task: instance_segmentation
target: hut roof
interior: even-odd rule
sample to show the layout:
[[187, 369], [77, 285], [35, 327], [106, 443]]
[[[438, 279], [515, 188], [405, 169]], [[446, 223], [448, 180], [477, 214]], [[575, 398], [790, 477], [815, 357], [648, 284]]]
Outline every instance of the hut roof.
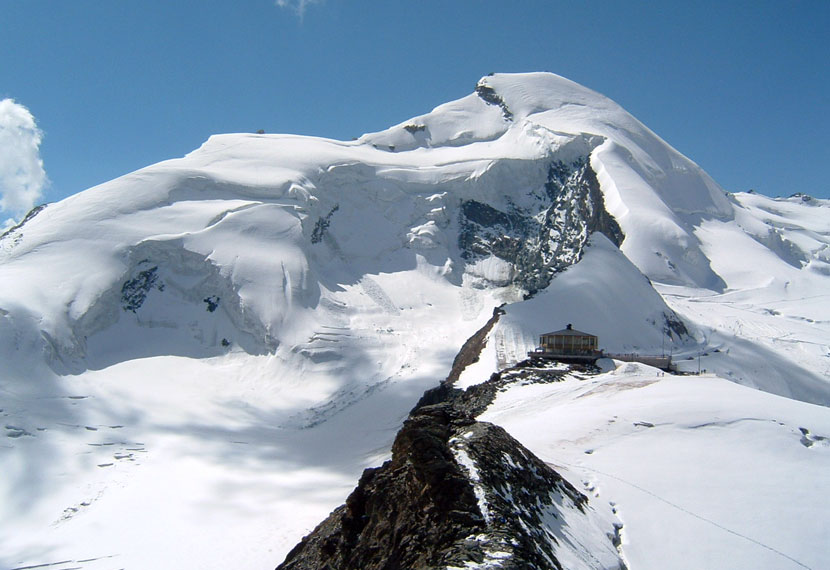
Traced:
[[583, 332], [572, 328], [569, 324], [566, 328], [558, 331], [545, 333], [541, 336], [548, 336], [552, 335], [561, 336], [597, 336], [590, 333]]

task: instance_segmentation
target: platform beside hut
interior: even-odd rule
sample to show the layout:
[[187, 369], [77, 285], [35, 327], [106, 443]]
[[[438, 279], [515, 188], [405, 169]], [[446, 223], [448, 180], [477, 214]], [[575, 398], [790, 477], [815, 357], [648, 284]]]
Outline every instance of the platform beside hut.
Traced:
[[642, 355], [635, 353], [626, 353], [622, 354], [610, 353], [604, 353], [604, 357], [627, 362], [637, 362], [658, 368], [662, 370], [672, 372], [677, 371], [673, 367], [671, 356], [656, 356]]

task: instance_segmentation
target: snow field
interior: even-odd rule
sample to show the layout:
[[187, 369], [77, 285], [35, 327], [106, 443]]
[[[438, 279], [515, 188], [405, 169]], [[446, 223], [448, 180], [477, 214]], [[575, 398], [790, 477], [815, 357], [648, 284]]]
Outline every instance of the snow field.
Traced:
[[[827, 408], [809, 404], [830, 404], [829, 226], [826, 201], [725, 194], [708, 176], [617, 105], [594, 92], [550, 73], [485, 77], [490, 101], [474, 94], [352, 143], [288, 135], [217, 135], [184, 158], [153, 165], [45, 208], [0, 242], [0, 568], [51, 564], [50, 568], [273, 568], [293, 545], [346, 497], [364, 468], [382, 463], [402, 419], [423, 392], [445, 378], [457, 351], [501, 303], [509, 303], [478, 362], [465, 371], [458, 386], [467, 387], [524, 358], [540, 334], [571, 324], [598, 335], [602, 347], [615, 352], [672, 353], [683, 371], [708, 370], [708, 376], [673, 378], [639, 365], [624, 365], [604, 375], [555, 384], [511, 388], [486, 412], [535, 452], [582, 482], [609, 518], [624, 520], [624, 551], [633, 568], [819, 568], [827, 557]], [[627, 235], [620, 251], [597, 233], [582, 259], [529, 301], [510, 282], [510, 267], [492, 256], [467, 264], [458, 251], [459, 207], [464, 200], [478, 200], [503, 211], [531, 205], [553, 162], [589, 156], [609, 209]], [[666, 319], [680, 316], [689, 334], [666, 333]]]
[[830, 445], [805, 444], [804, 428], [811, 434], [830, 434], [830, 413], [826, 408], [763, 393], [711, 376], [673, 377], [642, 365], [622, 362], [615, 371], [594, 377], [572, 378], [560, 383], [516, 386], [501, 394], [480, 419], [501, 425], [531, 450], [573, 480], [582, 480], [593, 505], [612, 504], [624, 523], [623, 553], [633, 568], [820, 568], [826, 555], [830, 529], [823, 517], [828, 508], [828, 480], [823, 475], [830, 466]]
[[[141, 567], [164, 567], [174, 559], [178, 567], [229, 565], [268, 569], [349, 494], [362, 470], [386, 460], [391, 442], [407, 412], [424, 391], [445, 377], [457, 349], [490, 315], [494, 303], [485, 292], [462, 291], [443, 280], [430, 265], [410, 272], [374, 275], [340, 291], [324, 293], [330, 312], [317, 314], [302, 343], [281, 346], [273, 355], [252, 356], [236, 348], [217, 357], [143, 356], [70, 376], [57, 377], [48, 369], [42, 370], [44, 386], [4, 401], [2, 420], [31, 434], [10, 439], [1, 451], [7, 469], [2, 480], [2, 519], [15, 523], [15, 532], [2, 537], [3, 568], [104, 557], [89, 569], [127, 563]], [[122, 323], [108, 333], [143, 344], [146, 327]], [[6, 376], [3, 387], [9, 393], [25, 385]], [[41, 406], [49, 385], [56, 405]], [[167, 350], [175, 353], [177, 338], [173, 329]]]

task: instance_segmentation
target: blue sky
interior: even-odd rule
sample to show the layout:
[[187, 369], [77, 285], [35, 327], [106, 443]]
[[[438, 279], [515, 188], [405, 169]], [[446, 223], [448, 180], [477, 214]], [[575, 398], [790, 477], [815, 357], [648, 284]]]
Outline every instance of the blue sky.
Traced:
[[824, 171], [830, 163], [830, 1], [623, 2], [343, 0], [306, 1], [300, 16], [296, 0], [205, 1], [183, 0], [76, 0], [70, 1], [0, 0], [0, 99], [12, 98], [31, 112], [44, 136], [39, 151], [50, 181], [43, 200], [53, 201], [152, 163], [186, 154], [214, 133], [256, 131], [298, 133], [344, 139], [379, 130], [471, 92], [480, 77], [490, 72], [545, 70], [558, 73], [611, 97], [712, 175], [727, 191], [754, 190], [771, 195], [787, 195], [799, 191], [830, 198], [830, 184]]

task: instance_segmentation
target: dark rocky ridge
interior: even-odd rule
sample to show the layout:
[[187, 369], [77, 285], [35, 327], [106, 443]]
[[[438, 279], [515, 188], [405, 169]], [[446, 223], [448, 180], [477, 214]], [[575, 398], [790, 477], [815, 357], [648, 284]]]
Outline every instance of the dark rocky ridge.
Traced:
[[[365, 470], [358, 485], [349, 498], [289, 553], [277, 570], [320, 569], [341, 569], [466, 568], [470, 563], [507, 569], [563, 568], [555, 553], [557, 548], [581, 549], [564, 531], [566, 513], [576, 513], [587, 518], [589, 507], [587, 498], [500, 427], [473, 419], [493, 401], [497, 392], [513, 382], [556, 382], [575, 369], [526, 360], [515, 368], [492, 375], [489, 380], [464, 391], [453, 387], [450, 378], [424, 394], [398, 433], [392, 448], [392, 458], [380, 467]], [[626, 568], [616, 552], [620, 526], [613, 525], [595, 532], [604, 533], [602, 553], [585, 553], [596, 561], [595, 568]], [[456, 358], [454, 379], [469, 362]], [[492, 320], [479, 333], [485, 334], [501, 314], [497, 309]], [[471, 352], [476, 344], [474, 337], [467, 343]]]
[[456, 412], [449, 403], [422, 407], [406, 421], [393, 444], [392, 459], [379, 468], [365, 470], [359, 483], [344, 505], [337, 509], [295, 548], [288, 555], [280, 569], [364, 569], [425, 568], [445, 566], [455, 559], [460, 563], [466, 559], [464, 539], [485, 529], [485, 522], [477, 507], [475, 494], [465, 475], [455, 461], [448, 443], [458, 428], [469, 426], [473, 421]]
[[443, 382], [438, 386], [425, 392], [411, 413], [415, 413], [419, 408], [444, 402], [452, 404], [454, 408], [473, 418], [484, 412], [492, 403], [498, 393], [514, 383], [545, 383], [561, 381], [569, 374], [593, 374], [597, 371], [594, 367], [577, 364], [564, 365], [540, 359], [529, 359], [519, 363], [513, 367], [491, 375], [487, 381], [471, 386], [464, 390], [455, 388], [449, 380]]
[[[586, 513], [587, 498], [497, 425], [474, 421], [450, 402], [419, 406], [404, 424], [393, 445], [392, 459], [379, 468], [367, 469], [349, 498], [288, 554], [280, 569], [337, 569], [464, 568], [467, 563], [499, 562], [503, 569], [563, 568], [554, 551], [563, 540], [564, 510]], [[608, 532], [608, 550], [614, 549], [615, 534]], [[623, 568], [621, 562], [607, 568]], [[462, 466], [465, 457], [472, 467]]]

